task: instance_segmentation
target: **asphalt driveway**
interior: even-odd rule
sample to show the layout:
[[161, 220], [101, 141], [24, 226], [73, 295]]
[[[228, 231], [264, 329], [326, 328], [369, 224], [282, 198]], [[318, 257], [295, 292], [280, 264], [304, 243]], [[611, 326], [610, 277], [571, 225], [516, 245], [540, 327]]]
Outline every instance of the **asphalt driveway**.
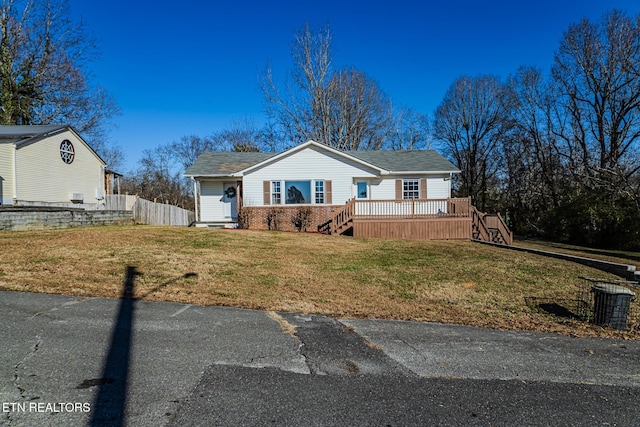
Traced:
[[130, 425], [135, 426], [186, 425], [331, 425], [340, 424], [363, 425], [561, 425], [601, 424], [640, 425], [640, 342], [573, 338], [548, 334], [505, 332], [439, 324], [352, 319], [333, 319], [320, 316], [150, 302], [121, 299], [84, 298], [0, 291], [0, 424], [14, 426]]

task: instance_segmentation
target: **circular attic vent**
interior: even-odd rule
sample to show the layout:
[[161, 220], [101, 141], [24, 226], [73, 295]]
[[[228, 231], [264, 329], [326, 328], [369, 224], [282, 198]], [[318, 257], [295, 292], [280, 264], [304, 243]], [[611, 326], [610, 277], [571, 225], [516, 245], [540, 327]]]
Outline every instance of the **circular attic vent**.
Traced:
[[71, 142], [67, 140], [65, 140], [61, 143], [60, 148], [60, 154], [62, 159], [65, 163], [70, 164], [74, 161], [75, 153], [74, 148]]

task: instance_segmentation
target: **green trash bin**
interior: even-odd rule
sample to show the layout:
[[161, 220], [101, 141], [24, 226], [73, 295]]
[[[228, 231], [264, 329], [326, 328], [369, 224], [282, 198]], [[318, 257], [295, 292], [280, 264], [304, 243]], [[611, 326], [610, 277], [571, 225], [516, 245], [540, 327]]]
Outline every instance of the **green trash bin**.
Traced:
[[592, 287], [591, 291], [594, 295], [594, 323], [598, 325], [609, 326], [618, 330], [625, 330], [630, 301], [635, 300], [635, 293], [626, 287], [612, 284], [599, 284]]

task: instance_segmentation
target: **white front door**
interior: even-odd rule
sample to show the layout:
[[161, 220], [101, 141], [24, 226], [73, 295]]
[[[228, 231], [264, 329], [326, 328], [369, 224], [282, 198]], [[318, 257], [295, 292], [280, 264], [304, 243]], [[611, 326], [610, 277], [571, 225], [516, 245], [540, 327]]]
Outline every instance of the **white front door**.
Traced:
[[237, 187], [235, 183], [223, 183], [223, 207], [224, 217], [234, 220], [237, 219]]

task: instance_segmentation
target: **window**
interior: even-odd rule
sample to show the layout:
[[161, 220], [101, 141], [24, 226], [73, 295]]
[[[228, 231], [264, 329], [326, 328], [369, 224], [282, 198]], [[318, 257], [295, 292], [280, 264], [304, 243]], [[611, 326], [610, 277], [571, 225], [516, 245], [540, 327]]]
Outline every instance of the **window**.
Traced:
[[315, 181], [315, 203], [318, 204], [324, 204], [325, 202], [325, 196], [324, 181]]
[[356, 183], [357, 187], [357, 199], [366, 199], [368, 198], [367, 193], [367, 182], [362, 182], [362, 181]]
[[275, 204], [274, 205], [283, 203], [282, 202], [281, 193], [281, 182], [279, 181], [272, 181], [271, 202], [271, 204]]
[[419, 199], [419, 179], [408, 179], [403, 181], [403, 199]]
[[74, 161], [75, 153], [74, 148], [71, 142], [67, 140], [62, 141], [62, 142], [60, 146], [60, 156], [64, 163], [70, 164]]
[[304, 204], [324, 204], [330, 201], [331, 195], [330, 194], [331, 190], [330, 181], [318, 180], [299, 180], [283, 181], [280, 180], [276, 181], [263, 181], [264, 185], [264, 204], [279, 205], [285, 204], [289, 205]]
[[288, 204], [300, 204], [311, 203], [311, 181], [285, 181], [286, 200], [285, 203]]

